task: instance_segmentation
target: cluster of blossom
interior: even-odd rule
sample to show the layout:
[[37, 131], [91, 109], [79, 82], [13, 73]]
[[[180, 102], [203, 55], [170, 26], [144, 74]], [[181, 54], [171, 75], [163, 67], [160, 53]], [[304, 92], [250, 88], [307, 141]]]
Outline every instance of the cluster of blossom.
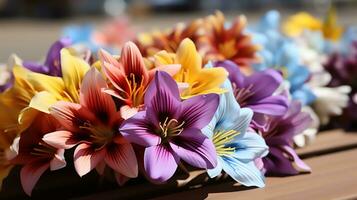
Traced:
[[[0, 121], [0, 179], [4, 179], [15, 164], [21, 166], [20, 179], [24, 190], [29, 196], [43, 172], [57, 170], [66, 167], [65, 151], [72, 149], [74, 167], [79, 176], [83, 176], [95, 169], [99, 175], [111, 174], [121, 186], [131, 179], [141, 176], [156, 184], [166, 183], [180, 169], [186, 170], [186, 166], [207, 170], [207, 174], [212, 178], [224, 173], [243, 185], [265, 187], [264, 175], [291, 175], [312, 171], [299, 157], [294, 149], [295, 145], [303, 146], [313, 138], [319, 126], [319, 121], [327, 123], [330, 115], [340, 115], [347, 105], [351, 88], [345, 84], [356, 83], [341, 72], [338, 81], [331, 81], [331, 75], [342, 58], [344, 66], [349, 66], [347, 74], [356, 66], [356, 56], [337, 56], [326, 64], [326, 71], [321, 58], [334, 48], [329, 39], [336, 39], [344, 32], [332, 23], [322, 24], [316, 19], [305, 13], [292, 16], [283, 27], [285, 34], [280, 29], [279, 12], [269, 11], [256, 26], [246, 27], [246, 18], [241, 15], [229, 23], [221, 12], [185, 24], [181, 22], [169, 30], [138, 34], [130, 43], [125, 40], [118, 30], [118, 21], [104, 29], [105, 34], [95, 37], [106, 42], [102, 49], [90, 42], [80, 47], [68, 38], [61, 39], [52, 45], [43, 64], [36, 62], [23, 61], [15, 55], [10, 56], [8, 63], [1, 68]], [[315, 49], [310, 35], [323, 35], [319, 39], [329, 48]], [[110, 43], [116, 43], [107, 51], [103, 49]], [[114, 45], [119, 55], [111, 55]], [[73, 36], [77, 31], [68, 30]], [[328, 17], [334, 18], [331, 10]], [[331, 30], [340, 32], [331, 34]]]

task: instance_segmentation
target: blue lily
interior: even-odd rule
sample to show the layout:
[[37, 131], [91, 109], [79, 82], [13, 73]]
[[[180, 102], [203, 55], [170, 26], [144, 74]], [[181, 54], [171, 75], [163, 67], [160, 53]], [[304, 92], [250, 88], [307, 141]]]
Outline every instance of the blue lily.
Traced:
[[215, 146], [218, 160], [217, 166], [213, 169], [208, 170], [208, 175], [212, 178], [218, 176], [222, 171], [224, 171], [235, 180], [243, 185], [250, 186], [265, 187], [264, 176], [260, 170], [256, 166], [254, 162], [256, 159], [266, 156], [268, 152], [268, 148], [263, 138], [255, 133], [247, 130], [253, 115], [252, 109], [246, 108], [241, 108], [235, 99], [229, 79], [222, 86], [228, 91], [220, 96], [220, 104], [212, 120], [202, 131], [206, 136], [212, 139]]
[[276, 11], [270, 11], [265, 15], [263, 16], [260, 22], [257, 26], [252, 28], [251, 30], [253, 37], [253, 41], [263, 47], [257, 54], [262, 58], [262, 62], [254, 65], [253, 66], [256, 71], [261, 71], [269, 68], [273, 68], [282, 71], [285, 80], [289, 81], [290, 89], [290, 93], [292, 94], [292, 98], [300, 101], [304, 105], [310, 104], [317, 98], [306, 83], [310, 77], [310, 73], [307, 67], [302, 65], [301, 64], [297, 45], [291, 39], [287, 38], [279, 31], [280, 17], [279, 13]]

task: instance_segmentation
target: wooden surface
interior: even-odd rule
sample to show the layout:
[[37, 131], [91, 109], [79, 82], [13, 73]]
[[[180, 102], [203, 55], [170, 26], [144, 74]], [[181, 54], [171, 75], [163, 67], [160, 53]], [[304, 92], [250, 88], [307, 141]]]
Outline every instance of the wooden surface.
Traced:
[[[314, 171], [310, 174], [302, 174], [297, 176], [285, 177], [267, 177], [266, 188], [262, 189], [244, 187], [227, 179], [220, 179], [216, 181], [200, 182], [206, 180], [201, 178], [192, 183], [187, 183], [186, 187], [177, 188], [157, 186], [152, 187], [145, 184], [137, 187], [137, 190], [128, 190], [134, 193], [137, 193], [137, 197], [155, 197], [159, 200], [163, 200], [168, 199], [172, 200], [207, 199], [251, 199], [302, 199], [306, 200], [311, 199], [337, 199], [342, 200], [353, 199], [357, 199], [357, 133], [346, 133], [341, 130], [333, 130], [319, 133], [316, 140], [312, 145], [296, 150], [299, 154]], [[83, 200], [88, 199], [110, 199], [114, 197], [129, 198], [123, 194], [124, 190], [112, 190], [78, 198]], [[198, 174], [194, 174], [194, 179], [200, 176]], [[176, 191], [176, 193], [171, 192]]]
[[337, 153], [327, 154], [322, 156], [310, 158], [305, 160], [307, 164], [311, 166], [313, 170], [312, 174], [307, 174], [289, 177], [273, 177], [267, 178], [266, 187], [262, 189], [250, 189], [230, 182], [207, 186], [197, 189], [156, 198], [156, 200], [161, 200], [168, 199], [172, 200], [193, 199], [208, 199], [231, 200], [235, 199], [244, 200], [260, 199], [299, 200], [303, 199], [305, 200], [312, 199], [316, 200], [337, 199], [343, 200], [352, 199], [357, 199], [357, 149], [350, 149], [352, 150], [342, 151]]

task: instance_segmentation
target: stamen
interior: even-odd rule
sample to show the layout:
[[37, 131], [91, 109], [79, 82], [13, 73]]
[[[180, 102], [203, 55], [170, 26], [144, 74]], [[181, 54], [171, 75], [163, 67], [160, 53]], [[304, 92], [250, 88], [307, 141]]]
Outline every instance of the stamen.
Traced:
[[131, 73], [127, 79], [128, 84], [130, 88], [128, 89], [130, 90], [129, 94], [129, 98], [131, 101], [133, 107], [137, 107], [141, 105], [143, 103], [144, 97], [145, 92], [147, 88], [145, 82], [144, 78], [145, 77], [141, 76], [139, 85], [138, 82], [137, 78], [135, 74]]
[[247, 105], [247, 102], [249, 98], [255, 94], [255, 92], [252, 92], [251, 89], [253, 88], [253, 84], [251, 84], [246, 88], [238, 88], [236, 84], [234, 83], [232, 83], [233, 91], [235, 97], [240, 106], [244, 106]]
[[181, 134], [183, 130], [183, 125], [184, 127], [185, 122], [183, 122], [179, 124], [178, 120], [174, 119], [170, 119], [169, 121], [167, 116], [162, 124], [162, 122], [159, 122], [160, 132], [161, 136], [164, 138], [175, 136], [177, 136]]
[[240, 134], [240, 132], [234, 130], [231, 130], [227, 131], [219, 131], [214, 134], [213, 138], [213, 142], [216, 148], [217, 155], [222, 156], [232, 156], [230, 155], [236, 151], [235, 147], [231, 147], [227, 146], [236, 136]]
[[96, 150], [100, 150], [101, 149], [113, 139], [114, 134], [113, 130], [108, 127], [103, 125], [99, 125], [95, 126], [88, 122], [84, 122], [83, 126], [78, 127], [85, 130], [87, 130], [91, 133], [89, 137], [93, 139], [93, 143], [99, 145], [99, 148], [96, 148]]
[[32, 155], [44, 157], [50, 157], [57, 153], [57, 149], [54, 147], [53, 147], [46, 143], [42, 141], [40, 141], [37, 146], [33, 148], [33, 150], [30, 154]]

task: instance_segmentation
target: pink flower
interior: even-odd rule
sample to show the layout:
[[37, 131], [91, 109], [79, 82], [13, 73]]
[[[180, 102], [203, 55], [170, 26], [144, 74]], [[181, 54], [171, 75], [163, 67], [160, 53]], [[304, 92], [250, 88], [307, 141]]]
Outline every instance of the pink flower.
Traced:
[[135, 153], [131, 144], [119, 133], [118, 129], [123, 119], [117, 111], [116, 106], [111, 96], [102, 92], [102, 88], [107, 88], [107, 84], [99, 72], [93, 67], [85, 76], [83, 80], [80, 92], [80, 103], [58, 102], [50, 109], [50, 114], [57, 118], [66, 131], [50, 133], [44, 136], [43, 140], [52, 145], [58, 148], [68, 149], [78, 145], [75, 150], [74, 155], [74, 165], [77, 172], [81, 177], [95, 168], [101, 175], [104, 171], [105, 165], [114, 170], [118, 183], [123, 184], [129, 178], [137, 177], [138, 173], [138, 166]]
[[33, 189], [42, 174], [48, 169], [52, 171], [62, 168], [66, 166], [66, 162], [64, 158], [64, 149], [62, 148], [53, 146], [49, 144], [42, 140], [43, 135], [55, 131], [54, 133], [59, 134], [64, 133], [61, 131], [56, 131], [58, 128], [58, 122], [51, 116], [47, 114], [40, 113], [33, 119], [34, 121], [31, 126], [21, 133], [20, 139], [18, 144], [13, 144], [13, 146], [18, 146], [18, 154], [11, 162], [15, 164], [23, 165], [20, 173], [21, 183], [24, 190], [26, 194], [31, 195]]

